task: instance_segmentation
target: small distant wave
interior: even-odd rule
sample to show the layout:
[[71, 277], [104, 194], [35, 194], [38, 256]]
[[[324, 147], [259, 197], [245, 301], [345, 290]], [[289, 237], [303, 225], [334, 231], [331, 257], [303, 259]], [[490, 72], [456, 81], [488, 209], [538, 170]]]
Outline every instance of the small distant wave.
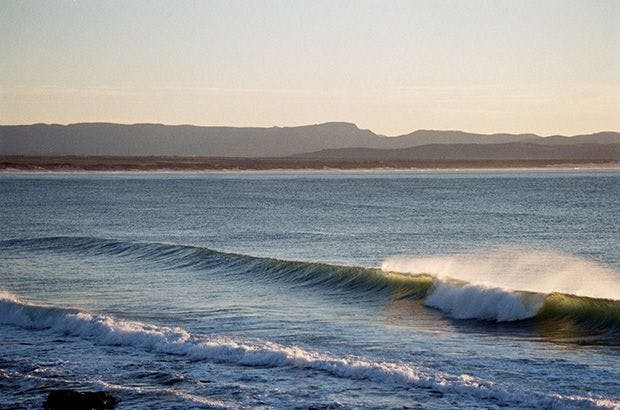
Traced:
[[[410, 364], [386, 362], [355, 356], [341, 356], [310, 350], [297, 346], [287, 346], [267, 341], [247, 341], [218, 336], [198, 337], [183, 328], [160, 326], [82, 311], [29, 304], [8, 293], [1, 293], [0, 298], [0, 325], [8, 325], [41, 331], [49, 331], [66, 336], [83, 338], [97, 344], [128, 347], [154, 352], [187, 357], [196, 360], [211, 361], [243, 366], [251, 366], [308, 369], [324, 372], [336, 377], [363, 380], [436, 390], [446, 394], [464, 395], [480, 400], [487, 399], [513, 406], [540, 406], [557, 408], [578, 407], [618, 407], [620, 403], [601, 398], [553, 395], [531, 392], [522, 392], [505, 389], [495, 381], [481, 379], [465, 374], [453, 375]], [[219, 401], [208, 404], [219, 405]]]
[[[575, 282], [583, 292], [595, 295], [615, 293], [615, 278], [609, 269], [573, 256], [545, 253], [541, 254], [503, 253], [486, 260], [479, 255], [452, 256], [425, 258], [400, 257], [386, 260], [380, 269], [255, 257], [247, 255], [221, 252], [202, 247], [112, 240], [88, 237], [53, 237], [32, 239], [0, 241], [0, 247], [33, 251], [71, 252], [87, 256], [106, 255], [173, 269], [214, 269], [226, 275], [249, 275], [264, 281], [292, 282], [310, 287], [337, 289], [357, 295], [376, 295], [382, 293], [392, 298], [420, 299], [426, 306], [440, 310], [452, 318], [502, 322], [516, 322], [534, 319], [546, 333], [554, 330], [554, 337], [567, 338], [590, 336], [606, 343], [620, 343], [620, 300], [588, 296], [580, 296], [556, 291], [576, 284], [558, 285], [560, 278], [552, 271], [541, 273], [540, 269], [549, 267], [544, 261], [553, 260], [561, 273], [571, 278], [575, 270], [570, 264], [576, 264], [582, 278], [589, 275], [591, 282]], [[606, 290], [597, 288], [597, 278], [604, 282]]]
[[162, 393], [178, 397], [194, 404], [203, 407], [218, 409], [227, 409], [233, 407], [231, 404], [221, 400], [189, 393], [185, 391], [173, 388], [168, 388], [145, 386], [133, 386], [121, 385], [103, 381], [94, 383], [106, 389], [121, 391], [126, 391], [139, 394], [144, 394], [153, 393], [160, 394]]

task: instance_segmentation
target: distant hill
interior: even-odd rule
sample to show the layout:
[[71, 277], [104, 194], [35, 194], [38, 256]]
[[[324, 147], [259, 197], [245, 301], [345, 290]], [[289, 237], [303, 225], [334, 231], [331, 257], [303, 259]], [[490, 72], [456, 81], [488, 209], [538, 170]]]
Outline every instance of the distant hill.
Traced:
[[479, 134], [460, 131], [417, 130], [409, 134], [391, 138], [388, 144], [381, 148], [407, 148], [415, 146], [434, 144], [491, 144], [521, 142], [541, 142], [543, 138], [534, 134]]
[[620, 132], [607, 132], [602, 132], [591, 134], [580, 135], [569, 137], [556, 135], [543, 138], [541, 141], [537, 141], [536, 143], [541, 143], [547, 145], [555, 145], [578, 144], [586, 143], [609, 144], [616, 144], [620, 143]]
[[271, 157], [330, 148], [339, 148], [359, 145], [373, 147], [380, 147], [376, 142], [379, 137], [370, 131], [360, 129], [353, 124], [343, 123], [328, 123], [310, 126], [274, 128], [203, 127], [187, 125], [172, 126], [157, 124], [141, 124], [127, 125], [103, 123], [83, 123], [64, 126], [40, 124], [25, 126], [0, 126], [0, 154], [9, 155], [88, 155], [111, 156], [157, 156], [162, 155], [193, 156]]
[[330, 149], [295, 155], [296, 158], [320, 159], [396, 159], [419, 160], [467, 160], [471, 161], [490, 160], [563, 160], [620, 161], [620, 143], [614, 144], [580, 143], [569, 145], [547, 145], [524, 142], [515, 142], [499, 144], [432, 144], [400, 149], [347, 148], [339, 149]]
[[[322, 124], [294, 127], [251, 128], [223, 127], [210, 127], [186, 125], [138, 124], [129, 125], [106, 123], [85, 123], [66, 125], [43, 124], [8, 126], [0, 126], [0, 155], [60, 156], [64, 155], [91, 156], [194, 156], [217, 157], [282, 157], [325, 150], [346, 149], [356, 147], [389, 150], [402, 149], [426, 145], [459, 144], [501, 144], [524, 143], [543, 145], [614, 144], [620, 143], [620, 133], [608, 132], [572, 137], [556, 136], [545, 138], [532, 134], [495, 134], [489, 135], [450, 131], [419, 130], [406, 135], [395, 137], [387, 137], [359, 128], [354, 124], [341, 122], [332, 122]], [[438, 148], [424, 148], [434, 150]]]

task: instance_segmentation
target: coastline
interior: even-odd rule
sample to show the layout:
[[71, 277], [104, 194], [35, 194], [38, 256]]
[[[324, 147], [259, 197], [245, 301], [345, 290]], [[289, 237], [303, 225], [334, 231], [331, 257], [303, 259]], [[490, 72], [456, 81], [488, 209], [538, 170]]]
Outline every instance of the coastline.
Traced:
[[50, 157], [10, 156], [0, 156], [0, 173], [65, 173], [88, 172], [121, 173], [125, 172], [148, 173], [229, 172], [413, 172], [436, 171], [473, 171], [482, 172], [486, 171], [571, 170], [620, 170], [620, 162], [599, 161], [531, 160], [420, 160], [368, 159], [331, 158], [323, 159], [291, 158], [243, 158], [221, 157], [131, 157], [65, 156]]

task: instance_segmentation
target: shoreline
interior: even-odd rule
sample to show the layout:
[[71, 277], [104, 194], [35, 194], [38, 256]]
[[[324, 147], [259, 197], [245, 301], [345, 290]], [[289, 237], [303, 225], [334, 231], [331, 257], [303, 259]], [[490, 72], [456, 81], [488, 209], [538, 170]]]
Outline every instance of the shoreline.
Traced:
[[56, 157], [0, 156], [0, 173], [209, 173], [313, 172], [392, 172], [475, 171], [480, 172], [507, 171], [600, 170], [620, 170], [620, 162], [599, 161], [531, 160], [426, 160], [363, 159], [335, 158], [321, 159], [293, 158], [174, 157], [130, 157], [60, 156]]
[[250, 175], [271, 174], [337, 174], [408, 173], [412, 174], [437, 173], [489, 173], [549, 172], [594, 172], [599, 171], [620, 172], [620, 166], [606, 167], [580, 167], [558, 166], [556, 167], [524, 167], [502, 168], [373, 168], [339, 169], [335, 168], [323, 169], [266, 169], [262, 170], [248, 169], [191, 170], [175, 170], [165, 169], [141, 170], [86, 170], [82, 169], [46, 170], [0, 169], [0, 175], [75, 175], [79, 174], [86, 175], [159, 175], [167, 174], [171, 175], [232, 174], [246, 174]]

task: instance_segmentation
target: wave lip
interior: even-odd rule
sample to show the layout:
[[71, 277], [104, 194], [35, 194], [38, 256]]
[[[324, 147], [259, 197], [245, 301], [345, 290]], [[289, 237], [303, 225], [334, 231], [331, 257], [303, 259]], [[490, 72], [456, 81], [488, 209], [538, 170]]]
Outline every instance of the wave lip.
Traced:
[[548, 332], [563, 333], [577, 337], [600, 336], [601, 341], [605, 341], [615, 344], [620, 344], [620, 301], [605, 299], [600, 299], [555, 293], [546, 296], [543, 304], [537, 314], [536, 319]]
[[338, 377], [434, 389], [444, 393], [469, 397], [475, 400], [488, 400], [499, 401], [509, 405], [526, 407], [537, 406], [560, 408], [575, 407], [618, 407], [620, 403], [602, 398], [550, 395], [533, 392], [515, 392], [507, 390], [494, 382], [474, 377], [466, 374], [452, 375], [409, 364], [378, 361], [356, 356], [340, 356], [308, 350], [298, 346], [285, 346], [270, 342], [236, 340], [226, 337], [197, 338], [183, 329], [148, 324], [80, 311], [34, 305], [22, 302], [14, 296], [0, 293], [0, 325], [11, 325], [29, 329], [46, 330], [65, 335], [92, 340], [95, 344], [126, 346], [162, 353], [189, 357], [198, 360], [207, 360], [245, 366], [289, 367], [318, 370]]

